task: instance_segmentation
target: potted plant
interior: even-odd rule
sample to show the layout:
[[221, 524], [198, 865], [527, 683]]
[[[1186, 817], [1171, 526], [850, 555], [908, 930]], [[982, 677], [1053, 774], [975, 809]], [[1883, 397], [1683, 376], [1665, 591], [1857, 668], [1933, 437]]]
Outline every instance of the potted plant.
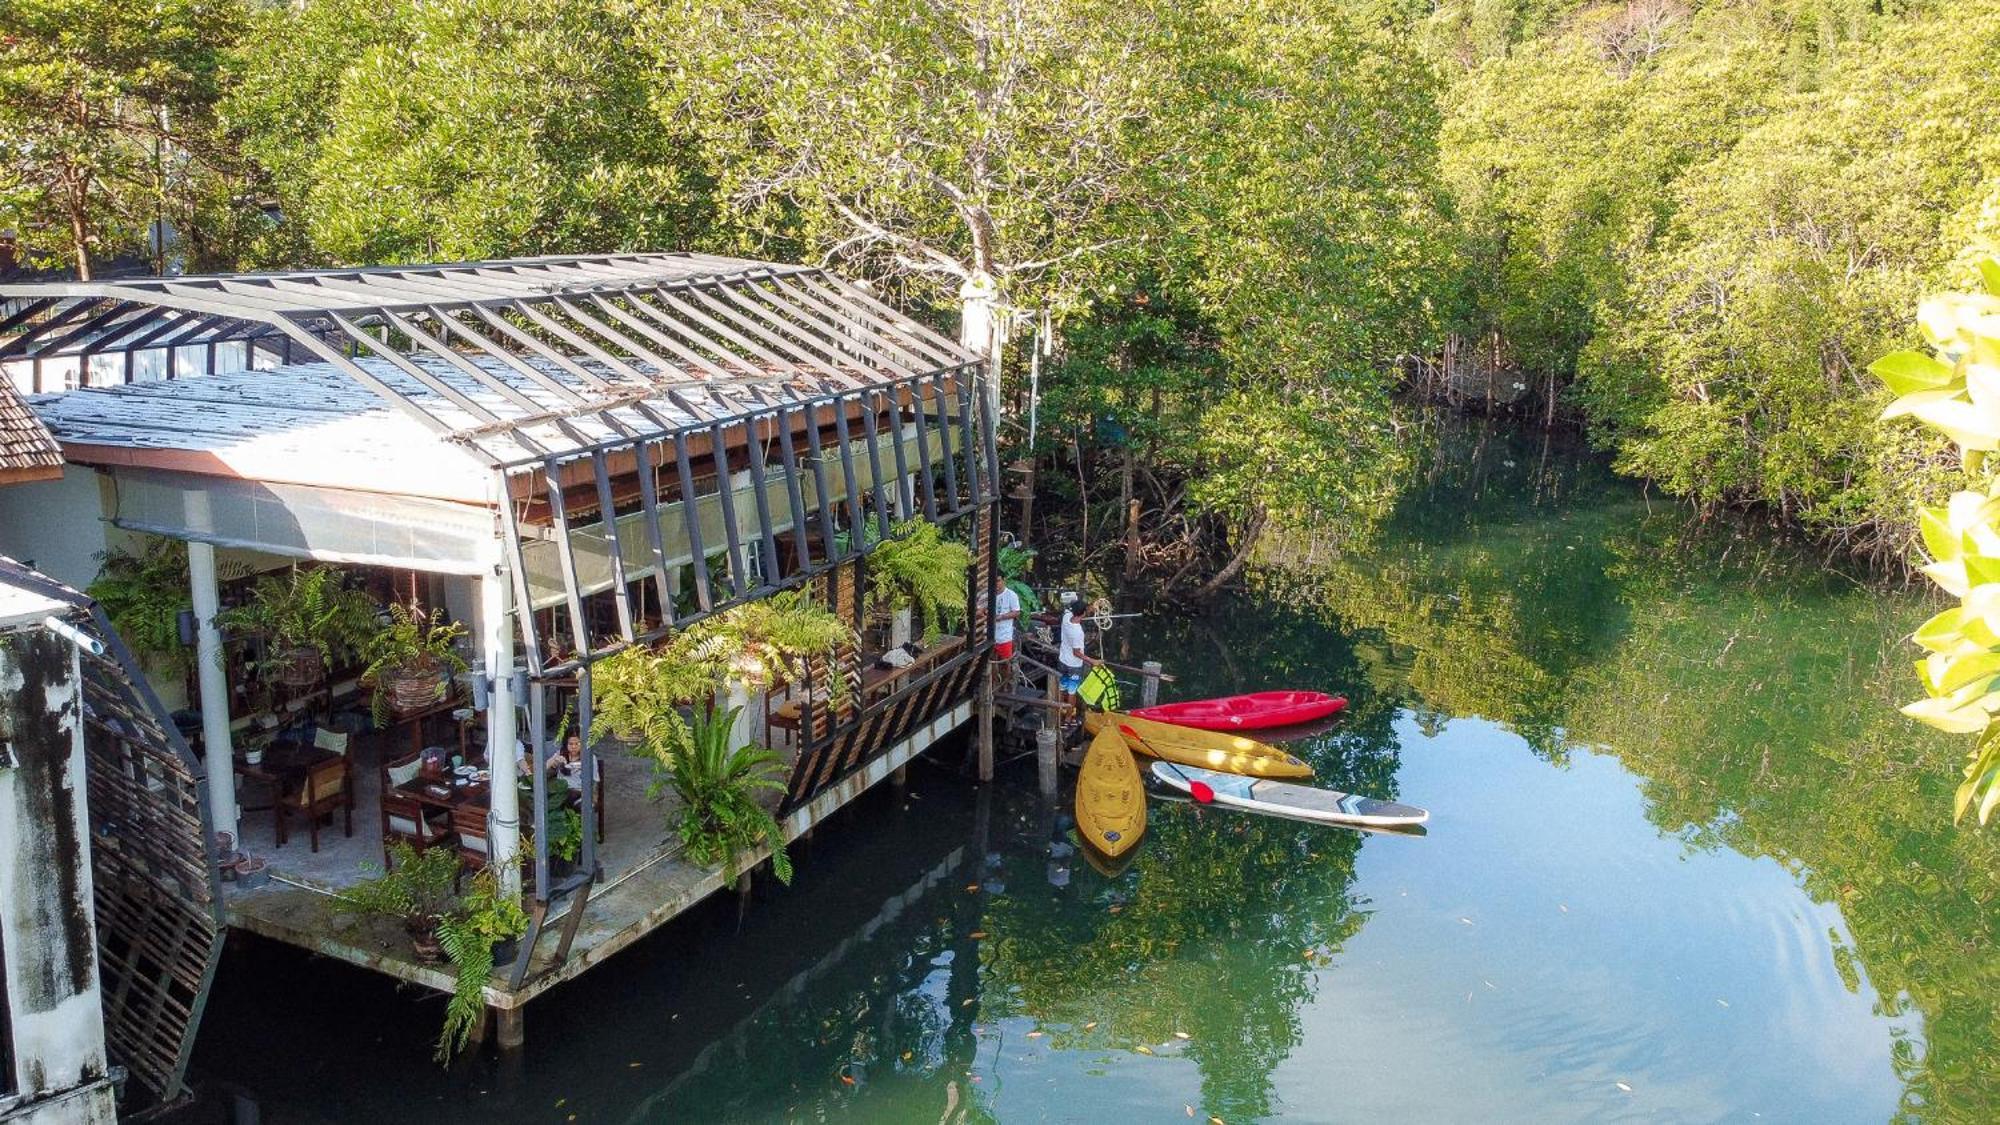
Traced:
[[444, 953], [438, 934], [439, 926], [456, 903], [454, 887], [459, 867], [457, 855], [449, 848], [432, 848], [420, 852], [405, 841], [397, 841], [390, 849], [391, 868], [373, 878], [363, 881], [336, 896], [336, 911], [393, 918], [402, 924], [420, 961], [435, 964]]
[[740, 709], [703, 707], [673, 741], [663, 744], [649, 739], [644, 748], [651, 758], [655, 775], [647, 790], [648, 799], [657, 800], [670, 791], [682, 801], [675, 828], [688, 858], [700, 865], [720, 865], [731, 880], [737, 875], [737, 856], [761, 843], [770, 847], [773, 870], [782, 883], [790, 883], [792, 871], [779, 822], [756, 798], [761, 791], [782, 791], [783, 758], [767, 748], [735, 741], [734, 732]]
[[437, 620], [418, 605], [391, 604], [387, 620], [363, 643], [362, 654], [367, 663], [360, 679], [374, 688], [373, 711], [378, 726], [393, 715], [405, 715], [446, 698], [449, 674], [467, 672], [467, 664], [455, 649], [456, 642], [467, 634], [465, 628], [456, 622]]
[[483, 991], [496, 965], [513, 959], [518, 952], [515, 942], [528, 929], [529, 919], [517, 896], [502, 889], [496, 868], [488, 867], [474, 875], [460, 901], [442, 920], [437, 931], [444, 950], [457, 969], [456, 986], [448, 1006], [437, 1049], [438, 1062], [446, 1061], [467, 1043], [473, 1029], [484, 1016]]
[[85, 591], [101, 605], [115, 630], [141, 656], [185, 675], [194, 669], [194, 649], [181, 643], [179, 617], [192, 609], [186, 545], [176, 540], [155, 539], [139, 555], [116, 549], [98, 554], [101, 574]]
[[901, 523], [867, 556], [868, 594], [871, 605], [891, 613], [905, 609], [913, 610], [923, 623], [923, 636], [928, 642], [964, 618], [967, 606], [967, 571], [971, 560], [968, 546], [946, 537], [939, 526], [918, 519]]
[[267, 884], [270, 879], [268, 861], [263, 858], [245, 855], [234, 864], [235, 881], [244, 890], [255, 889]]
[[257, 580], [246, 603], [223, 613], [218, 617], [225, 629], [262, 636], [268, 648], [256, 669], [291, 687], [308, 687], [324, 680], [329, 665], [355, 652], [375, 632], [375, 607], [365, 594], [345, 586], [340, 572], [330, 567], [293, 567], [286, 578], [266, 574]]

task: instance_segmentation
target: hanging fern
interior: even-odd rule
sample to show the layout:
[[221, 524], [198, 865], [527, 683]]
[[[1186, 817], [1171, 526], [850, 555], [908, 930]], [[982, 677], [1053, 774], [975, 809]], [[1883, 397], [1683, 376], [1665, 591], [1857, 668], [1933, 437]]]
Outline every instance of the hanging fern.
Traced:
[[870, 601], [894, 609], [912, 606], [919, 615], [927, 642], [936, 638], [948, 628], [956, 629], [965, 617], [967, 606], [966, 574], [971, 562], [971, 551], [965, 544], [946, 538], [940, 526], [918, 519], [896, 525], [892, 535], [867, 556]]
[[446, 1062], [464, 1047], [484, 1013], [484, 989], [494, 970], [494, 944], [521, 937], [530, 922], [517, 897], [502, 890], [496, 869], [488, 867], [474, 876], [458, 907], [441, 921], [436, 931], [443, 949], [457, 970], [454, 992], [448, 1004], [436, 1052], [437, 1061]]
[[194, 669], [195, 650], [180, 643], [179, 614], [192, 609], [186, 545], [176, 540], [155, 539], [138, 555], [115, 549], [99, 554], [100, 576], [85, 591], [103, 607], [114, 629], [137, 652], [168, 663], [184, 675]]

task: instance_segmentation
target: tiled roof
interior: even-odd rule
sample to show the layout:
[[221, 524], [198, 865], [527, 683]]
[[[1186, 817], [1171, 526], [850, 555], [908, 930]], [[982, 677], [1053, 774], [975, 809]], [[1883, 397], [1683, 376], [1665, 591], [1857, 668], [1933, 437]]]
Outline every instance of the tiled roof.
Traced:
[[19, 397], [10, 380], [0, 376], [0, 481], [53, 478], [60, 475], [64, 461], [57, 443], [36, 415]]

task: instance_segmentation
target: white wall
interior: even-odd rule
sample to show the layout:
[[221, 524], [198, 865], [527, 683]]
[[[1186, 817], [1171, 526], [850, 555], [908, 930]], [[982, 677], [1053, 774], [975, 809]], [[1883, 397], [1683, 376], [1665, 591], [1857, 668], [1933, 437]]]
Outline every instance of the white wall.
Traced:
[[32, 565], [39, 571], [80, 590], [97, 576], [98, 564], [94, 556], [106, 549], [108, 531], [123, 537], [106, 523], [109, 480], [91, 468], [69, 465], [59, 480], [0, 486], [0, 553]]
[[0, 632], [0, 713], [5, 713], [12, 766], [0, 769], [0, 957], [4, 958], [6, 1010], [15, 1065], [0, 1102], [0, 1123], [111, 1122], [115, 1115], [109, 1083], [96, 957], [77, 653], [67, 641], [39, 627]]

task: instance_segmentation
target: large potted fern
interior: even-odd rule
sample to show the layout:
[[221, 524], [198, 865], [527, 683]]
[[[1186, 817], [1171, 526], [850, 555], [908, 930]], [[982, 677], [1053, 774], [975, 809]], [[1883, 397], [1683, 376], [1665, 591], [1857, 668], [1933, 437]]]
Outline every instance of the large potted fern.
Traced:
[[397, 604], [390, 605], [388, 622], [379, 626], [363, 645], [362, 654], [368, 663], [361, 676], [362, 682], [374, 688], [373, 711], [378, 724], [393, 716], [406, 715], [443, 700], [449, 691], [449, 674], [467, 672], [467, 664], [456, 650], [455, 643], [467, 633], [462, 624], [440, 620], [415, 604]]
[[448, 1004], [436, 1052], [437, 1061], [446, 1062], [467, 1043], [474, 1028], [484, 1016], [484, 990], [498, 962], [519, 953], [514, 944], [526, 931], [530, 921], [517, 896], [502, 888], [496, 869], [488, 867], [474, 875], [456, 907], [441, 920], [437, 933], [444, 950], [457, 970], [454, 992]]
[[102, 607], [115, 630], [134, 651], [156, 666], [170, 668], [183, 676], [194, 670], [194, 649], [181, 644], [179, 615], [192, 609], [186, 545], [178, 541], [161, 538], [153, 540], [138, 555], [115, 549], [99, 554], [100, 576], [85, 590]]
[[651, 757], [655, 775], [647, 790], [648, 799], [659, 800], [671, 792], [681, 801], [674, 825], [688, 859], [701, 866], [720, 866], [728, 879], [737, 877], [740, 855], [762, 844], [770, 847], [773, 871], [787, 885], [793, 873], [778, 820], [756, 799], [761, 792], [783, 790], [783, 758], [770, 749], [736, 740], [738, 709], [702, 708], [681, 729], [681, 734], [668, 743], [649, 739], [642, 748]]
[[266, 574], [257, 580], [246, 603], [218, 615], [225, 629], [262, 637], [267, 648], [264, 657], [256, 663], [256, 670], [290, 687], [308, 687], [324, 681], [329, 666], [356, 653], [376, 630], [376, 608], [363, 592], [345, 586], [342, 574], [331, 567], [293, 567], [285, 578]]
[[922, 623], [924, 639], [932, 640], [964, 619], [967, 607], [967, 570], [971, 561], [969, 547], [945, 536], [940, 526], [918, 519], [895, 525], [891, 535], [866, 556], [869, 604], [879, 611], [912, 610]]

